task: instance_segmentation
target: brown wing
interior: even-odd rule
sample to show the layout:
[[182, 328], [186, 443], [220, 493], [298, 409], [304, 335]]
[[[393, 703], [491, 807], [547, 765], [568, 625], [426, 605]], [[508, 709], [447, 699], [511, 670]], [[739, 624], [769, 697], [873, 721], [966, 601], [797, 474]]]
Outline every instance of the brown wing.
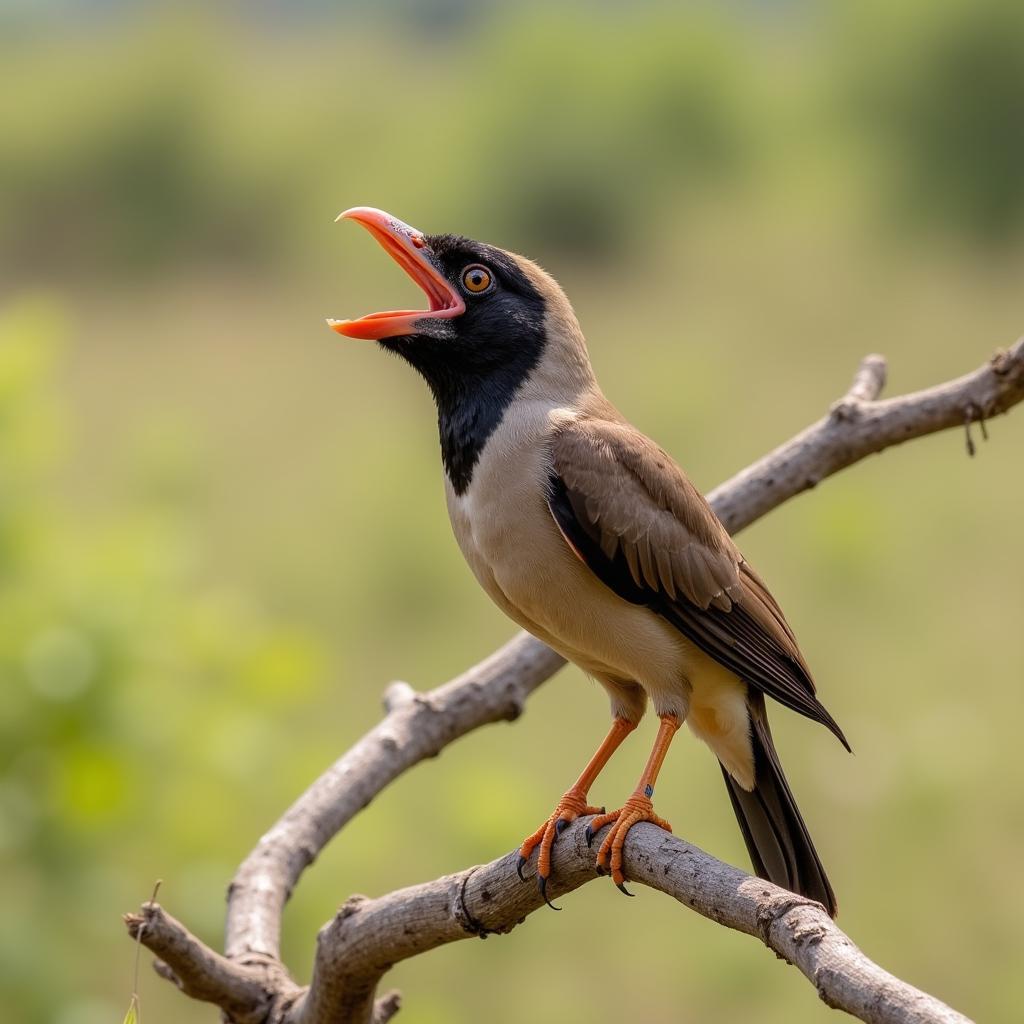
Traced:
[[814, 682], [787, 621], [759, 576], [749, 567], [702, 495], [664, 451], [628, 424], [585, 418], [563, 428], [552, 440], [548, 506], [564, 537], [595, 575], [624, 599], [646, 605], [664, 617], [702, 650], [751, 685], [794, 710], [827, 726], [849, 749], [841, 730], [815, 696]]

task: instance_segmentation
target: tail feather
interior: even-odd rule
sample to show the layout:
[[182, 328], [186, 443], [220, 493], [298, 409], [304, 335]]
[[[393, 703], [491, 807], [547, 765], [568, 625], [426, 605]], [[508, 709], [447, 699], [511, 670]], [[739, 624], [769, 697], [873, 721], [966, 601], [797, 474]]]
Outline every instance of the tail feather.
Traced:
[[723, 766], [722, 770], [732, 803], [756, 874], [784, 888], [822, 903], [832, 917], [836, 917], [837, 907], [834, 893], [783, 773], [770, 733], [762, 695], [752, 691], [749, 700], [755, 769], [755, 785], [752, 791], [744, 790]]

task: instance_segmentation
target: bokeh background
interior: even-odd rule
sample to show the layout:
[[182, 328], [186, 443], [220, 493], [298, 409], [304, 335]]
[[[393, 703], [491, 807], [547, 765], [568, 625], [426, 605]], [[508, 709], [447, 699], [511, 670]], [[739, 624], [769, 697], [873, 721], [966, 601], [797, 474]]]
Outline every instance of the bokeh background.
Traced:
[[[5, 1021], [103, 1024], [122, 1019], [134, 956], [119, 919], [164, 878], [162, 901], [213, 945], [220, 941], [225, 886], [247, 849], [307, 782], [378, 719], [380, 692], [395, 677], [431, 687], [487, 654], [513, 631], [477, 589], [448, 532], [430, 397], [407, 367], [328, 332], [322, 321], [417, 300], [417, 291], [366, 235], [332, 217], [354, 203], [381, 206], [428, 231], [454, 230], [531, 254], [558, 276], [575, 302], [608, 394], [709, 488], [824, 412], [868, 350], [889, 355], [893, 394], [966, 372], [1024, 331], [1024, 5], [998, 0], [535, 4], [416, 0], [200, 5], [2, 0], [0, 14], [0, 978]], [[826, 732], [779, 710], [774, 717], [782, 757], [840, 897], [842, 926], [879, 962], [984, 1021], [1017, 1021], [1024, 1001], [1024, 807], [1021, 507], [1024, 499], [1024, 410], [996, 422], [973, 461], [960, 431], [929, 438], [856, 467], [747, 530], [741, 543], [781, 598], [856, 756], [848, 757]], [[750, 940], [703, 921], [652, 891], [626, 902], [610, 886], [592, 885], [506, 937], [451, 946], [394, 969], [410, 1024], [488, 1020], [821, 1021], [829, 1014], [803, 980]], [[607, 727], [604, 695], [572, 669], [539, 691], [520, 722], [481, 730], [400, 780], [351, 825], [304, 878], [286, 914], [286, 961], [306, 979], [317, 927], [350, 892], [377, 894], [506, 853], [547, 814]], [[682, 834], [736, 864], [747, 860], [713, 759], [687, 737], [671, 752], [658, 807]], [[146, 971], [141, 996], [147, 1022], [216, 1019]], [[630, 792], [654, 731], [649, 723], [616, 758], [594, 795], [611, 805]]]

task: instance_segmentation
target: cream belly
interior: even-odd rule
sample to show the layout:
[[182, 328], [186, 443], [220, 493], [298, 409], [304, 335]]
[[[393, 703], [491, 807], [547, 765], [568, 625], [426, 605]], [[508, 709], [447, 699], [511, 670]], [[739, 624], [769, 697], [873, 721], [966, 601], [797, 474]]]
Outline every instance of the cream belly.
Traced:
[[613, 713], [638, 721], [649, 696], [658, 714], [672, 714], [687, 721], [694, 733], [708, 744], [733, 776], [748, 789], [753, 785], [753, 766], [745, 683], [705, 655], [662, 618], [646, 608], [626, 602], [597, 579], [566, 544], [546, 505], [546, 464], [543, 437], [551, 427], [552, 410], [538, 408], [531, 417], [519, 409], [515, 424], [502, 423], [487, 443], [467, 491], [457, 496], [449, 484], [446, 489], [449, 513], [458, 544], [482, 588], [509, 617], [601, 682], [610, 695]]

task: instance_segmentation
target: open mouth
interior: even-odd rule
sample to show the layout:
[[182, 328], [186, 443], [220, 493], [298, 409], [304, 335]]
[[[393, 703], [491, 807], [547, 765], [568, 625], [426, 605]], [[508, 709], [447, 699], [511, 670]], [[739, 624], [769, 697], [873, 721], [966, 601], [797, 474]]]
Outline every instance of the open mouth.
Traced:
[[453, 318], [465, 312], [465, 304], [460, 295], [434, 265], [422, 233], [383, 211], [369, 207], [354, 207], [343, 212], [336, 220], [351, 219], [363, 225], [409, 276], [425, 292], [429, 304], [427, 309], [375, 312], [356, 319], [336, 320], [328, 319], [327, 323], [334, 331], [347, 337], [374, 340], [418, 333], [417, 324], [424, 320]]

